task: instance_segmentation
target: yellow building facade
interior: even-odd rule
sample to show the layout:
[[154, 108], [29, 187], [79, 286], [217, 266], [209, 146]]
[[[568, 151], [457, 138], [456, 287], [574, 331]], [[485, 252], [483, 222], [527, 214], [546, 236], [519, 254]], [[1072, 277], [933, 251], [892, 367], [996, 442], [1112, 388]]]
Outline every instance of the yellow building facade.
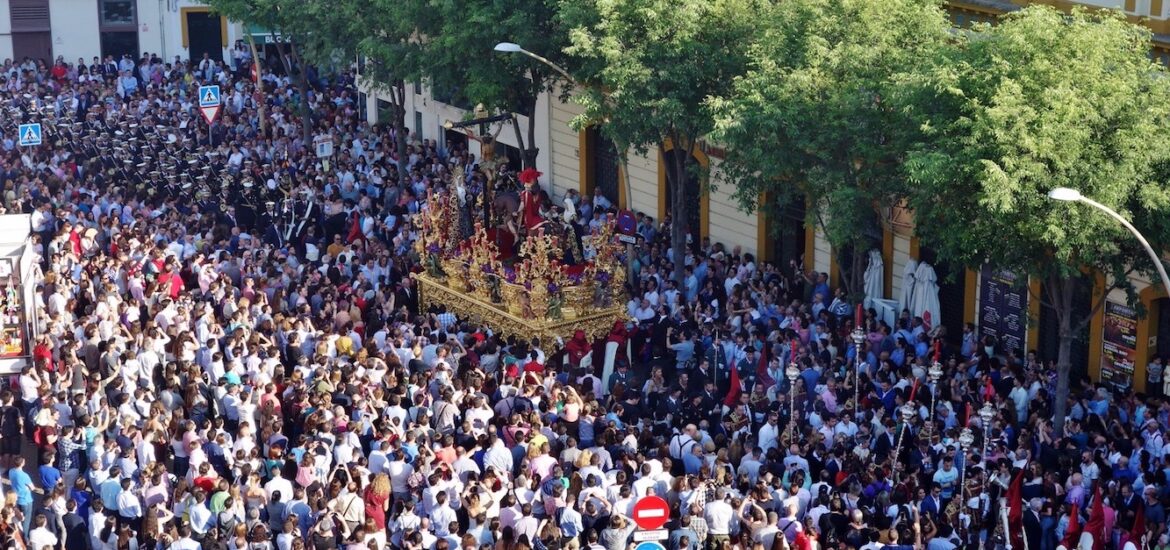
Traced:
[[[1040, 307], [1041, 285], [1036, 282], [1008, 284], [1013, 277], [992, 268], [975, 271], [947, 265], [915, 238], [912, 216], [906, 211], [881, 212], [880, 250], [883, 262], [883, 298], [896, 300], [902, 293], [908, 263], [927, 262], [938, 272], [942, 318], [933, 322], [945, 325], [954, 341], [965, 323], [975, 323], [983, 333], [998, 332], [1022, 352], [1037, 350], [1042, 358], [1055, 358], [1055, 317]], [[597, 130], [575, 131], [569, 123], [582, 112], [579, 105], [544, 94], [537, 104], [536, 145], [540, 150], [537, 167], [543, 174], [541, 184], [558, 201], [571, 188], [588, 197], [598, 185], [616, 205], [660, 219], [669, 211], [666, 160], [654, 149], [643, 155], [630, 153], [627, 174], [617, 165], [616, 154]], [[1170, 303], [1164, 290], [1139, 277], [1132, 280], [1139, 290], [1140, 309], [1130, 308], [1120, 290], [1109, 294], [1106, 306], [1094, 311], [1091, 306], [1105, 287], [1103, 278], [1099, 277], [1077, 297], [1077, 309], [1093, 316], [1091, 324], [1078, 336], [1074, 351], [1074, 367], [1095, 379], [1129, 384], [1141, 391], [1146, 387], [1146, 366], [1154, 355], [1170, 356]], [[737, 246], [763, 260], [787, 263], [790, 258], [803, 257], [806, 268], [829, 274], [835, 285], [841, 276], [832, 248], [822, 232], [789, 219], [773, 219], [759, 210], [747, 215], [733, 197], [729, 184], [718, 185], [723, 149], [703, 142], [690, 153], [706, 170], [708, 181], [717, 183], [698, 199], [698, 233], [730, 249]], [[442, 147], [458, 141], [478, 156], [480, 144], [463, 132], [446, 129], [443, 123], [464, 118], [466, 105], [463, 109], [437, 101], [425, 85], [415, 84], [406, 96], [407, 126], [415, 138], [432, 140]], [[1148, 25], [1155, 33], [1154, 57], [1170, 62], [1170, 0], [1035, 0], [1066, 9], [1076, 5], [1123, 10], [1132, 21]], [[956, 27], [988, 21], [1028, 3], [1024, 0], [951, 0], [947, 6]], [[377, 124], [388, 105], [380, 92], [365, 90], [367, 120]], [[518, 154], [513, 131], [506, 127], [497, 135], [497, 155]], [[631, 196], [627, 199], [623, 186], [628, 179]], [[525, 127], [528, 119], [518, 116], [518, 123]]]

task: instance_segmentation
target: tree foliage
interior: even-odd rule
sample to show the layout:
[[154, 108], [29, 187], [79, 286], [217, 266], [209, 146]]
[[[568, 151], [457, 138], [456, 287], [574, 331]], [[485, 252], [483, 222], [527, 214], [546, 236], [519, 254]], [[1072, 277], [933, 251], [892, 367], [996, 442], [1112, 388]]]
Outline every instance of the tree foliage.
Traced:
[[1073, 336], [1090, 318], [1073, 319], [1073, 283], [1086, 268], [1105, 272], [1114, 286], [1128, 286], [1127, 274], [1134, 269], [1149, 270], [1152, 266], [1132, 236], [1114, 220], [1086, 205], [1058, 203], [1045, 196], [1051, 189], [1068, 186], [1130, 218], [1154, 243], [1167, 244], [1167, 224], [1162, 221], [1170, 204], [1165, 168], [1170, 157], [1170, 134], [1164, 131], [1170, 111], [1170, 84], [1164, 71], [1149, 58], [1150, 33], [1126, 22], [1119, 12], [1076, 10], [1067, 15], [1046, 7], [1031, 7], [1005, 17], [999, 26], [977, 28], [940, 53], [933, 67], [908, 84], [922, 93], [907, 105], [920, 118], [925, 138], [910, 154], [906, 163], [913, 192], [910, 197], [920, 238], [947, 258], [974, 268], [986, 262], [1043, 280], [1047, 293], [1039, 298], [1055, 315], [1060, 327], [1056, 421], [1062, 425], [1069, 382], [1070, 352]]
[[308, 142], [312, 136], [312, 114], [307, 102], [309, 87], [304, 68], [305, 63], [326, 66], [348, 59], [346, 53], [354, 51], [359, 35], [351, 33], [351, 21], [357, 12], [348, 0], [334, 2], [333, 0], [208, 0], [207, 5], [232, 20], [263, 27], [277, 37], [276, 45], [284, 68], [295, 80], [300, 96], [300, 108], [302, 120], [302, 138]]
[[[585, 89], [576, 97], [586, 112], [574, 122], [579, 127], [598, 123], [602, 133], [618, 144], [627, 144], [641, 155], [654, 148], [664, 155], [668, 144], [687, 153], [714, 128], [714, 114], [708, 99], [728, 94], [733, 80], [747, 69], [750, 44], [764, 4], [763, 0], [711, 0], [700, 2], [676, 2], [668, 0], [564, 0], [561, 4], [561, 17], [569, 32], [569, 53]], [[672, 246], [675, 256], [675, 279], [682, 282], [687, 215], [699, 197], [688, 197], [685, 184], [672, 189]], [[676, 161], [666, 167], [673, 182], [685, 182], [690, 170], [698, 169], [684, 155], [672, 155]]]
[[[395, 130], [397, 155], [399, 159], [407, 159], [406, 101], [407, 85], [426, 79], [432, 64], [432, 58], [425, 37], [436, 32], [442, 21], [434, 10], [430, 8], [428, 0], [338, 0], [339, 8], [356, 16], [348, 19], [350, 27], [347, 31], [357, 39], [352, 52], [362, 60], [361, 80], [368, 88], [385, 92], [391, 106], [392, 118], [390, 122]], [[409, 175], [406, 163], [401, 161], [398, 166], [400, 181], [408, 181]]]
[[752, 68], [736, 81], [732, 94], [713, 103], [719, 115], [715, 138], [726, 146], [727, 156], [722, 172], [725, 180], [735, 185], [735, 194], [743, 208], [751, 212], [763, 192], [769, 200], [761, 206], [776, 215], [795, 205], [807, 206], [807, 225], [821, 229], [837, 253], [848, 255], [839, 262], [848, 291], [861, 292], [864, 255], [877, 244], [871, 236], [880, 233], [880, 215], [906, 197], [902, 163], [907, 148], [917, 137], [918, 129], [891, 98], [900, 93], [902, 76], [919, 69], [948, 38], [949, 23], [938, 2], [917, 0], [790, 0], [776, 3], [763, 18], [762, 31], [752, 50]]
[[564, 80], [556, 71], [538, 61], [519, 53], [503, 53], [492, 50], [499, 42], [512, 42], [558, 65], [564, 63], [567, 34], [557, 19], [557, 0], [432, 0], [428, 7], [439, 23], [427, 31], [428, 54], [430, 58], [429, 79], [435, 87], [449, 92], [456, 91], [472, 104], [483, 103], [490, 111], [513, 112], [524, 115], [529, 119], [525, 135], [516, 127], [517, 141], [523, 151], [526, 166], [534, 166], [538, 153], [535, 142], [536, 106], [538, 97], [546, 91], [554, 91], [557, 83]]

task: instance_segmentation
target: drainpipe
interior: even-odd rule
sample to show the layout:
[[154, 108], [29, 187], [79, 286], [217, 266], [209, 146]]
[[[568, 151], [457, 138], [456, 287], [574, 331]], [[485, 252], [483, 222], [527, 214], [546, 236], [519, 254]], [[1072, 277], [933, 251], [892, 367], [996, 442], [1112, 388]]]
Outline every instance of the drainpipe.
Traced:
[[168, 62], [165, 20], [165, 13], [169, 12], [169, 8], [170, 0], [159, 0], [159, 22], [160, 44], [160, 58], [163, 58], [164, 63]]

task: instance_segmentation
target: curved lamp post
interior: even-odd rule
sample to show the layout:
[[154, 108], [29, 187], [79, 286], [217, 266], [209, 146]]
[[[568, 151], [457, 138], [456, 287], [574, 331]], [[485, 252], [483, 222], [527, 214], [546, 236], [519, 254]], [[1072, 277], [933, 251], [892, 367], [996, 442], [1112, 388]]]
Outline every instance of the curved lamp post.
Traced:
[[[493, 51], [504, 53], [518, 53], [531, 58], [551, 68], [575, 87], [585, 87], [575, 79], [574, 79], [567, 70], [548, 59], [525, 49], [517, 43], [509, 42], [499, 42], [494, 46]], [[632, 184], [628, 175], [628, 163], [623, 160], [619, 168], [627, 174], [621, 178], [627, 207], [633, 203]], [[634, 244], [626, 242], [627, 266], [627, 280], [632, 283], [635, 279], [634, 268]], [[621, 158], [625, 159], [624, 152]]]
[[520, 53], [536, 60], [544, 64], [552, 69], [571, 82], [576, 83], [576, 81], [571, 77], [567, 71], [546, 58], [523, 48], [518, 44], [510, 42], [500, 42], [493, 47], [494, 51], [505, 53]]
[[1147, 240], [1131, 223], [1118, 213], [1110, 208], [1083, 195], [1077, 190], [1064, 187], [1058, 187], [1048, 192], [1047, 196], [1052, 199], [1065, 202], [1081, 202], [1104, 212], [1116, 220], [1134, 235], [1150, 257], [1160, 277], [1164, 288], [1170, 293], [1170, 280], [1161, 258]]

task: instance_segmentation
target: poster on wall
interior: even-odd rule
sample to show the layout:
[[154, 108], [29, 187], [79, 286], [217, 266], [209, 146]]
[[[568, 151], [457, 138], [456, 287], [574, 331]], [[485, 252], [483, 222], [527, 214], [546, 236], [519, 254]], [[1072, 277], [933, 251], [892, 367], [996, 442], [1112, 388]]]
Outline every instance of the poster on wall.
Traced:
[[1028, 293], [1025, 280], [1011, 271], [984, 266], [980, 276], [980, 304], [978, 320], [980, 336], [991, 336], [996, 338], [1001, 350], [1013, 349], [1024, 350], [1027, 329]]
[[0, 273], [4, 274], [0, 279], [0, 358], [6, 358], [19, 357], [27, 355], [27, 340], [24, 315], [24, 290], [21, 285], [21, 278], [12, 258], [0, 258]]
[[1122, 388], [1131, 388], [1136, 358], [1138, 320], [1136, 311], [1130, 307], [1110, 301], [1105, 304], [1102, 353], [1101, 358], [1101, 381]]

